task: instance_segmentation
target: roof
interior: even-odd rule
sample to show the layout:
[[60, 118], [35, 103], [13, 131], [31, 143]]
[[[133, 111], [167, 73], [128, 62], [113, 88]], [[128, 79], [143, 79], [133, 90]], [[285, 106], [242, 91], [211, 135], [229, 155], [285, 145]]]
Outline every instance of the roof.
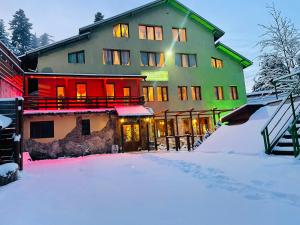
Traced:
[[80, 28], [79, 32], [82, 33], [88, 32], [96, 28], [105, 24], [113, 22], [122, 18], [127, 18], [125, 17], [131, 16], [135, 14], [140, 13], [151, 8], [167, 3], [172, 6], [176, 9], [185, 14], [189, 15], [189, 18], [198, 23], [202, 25], [213, 32], [216, 41], [226, 33], [223, 31], [215, 25], [210, 22], [193, 11], [189, 8], [179, 2], [175, 0], [157, 0], [147, 4], [128, 11], [110, 18], [88, 25], [84, 27]]
[[28, 55], [36, 53], [41, 53], [46, 52], [51, 50], [65, 45], [68, 44], [76, 42], [80, 40], [88, 39], [90, 34], [88, 31], [87, 33], [83, 33], [57, 42], [44, 46], [28, 51], [23, 55], [19, 56], [19, 58], [22, 58]]
[[144, 106], [139, 105], [137, 106], [115, 106], [115, 108], [119, 117], [149, 117], [154, 115], [154, 113], [152, 109], [144, 107]]
[[100, 78], [131, 78], [146, 79], [147, 76], [137, 75], [133, 75], [115, 74], [88, 74], [70, 73], [41, 73], [29, 72], [25, 72], [24, 75], [27, 76], [39, 76], [50, 77], [52, 76], [59, 77], [57, 76], [66, 77], [74, 76], [79, 77]]
[[25, 116], [38, 115], [49, 115], [66, 114], [82, 114], [99, 113], [113, 112], [116, 110], [113, 108], [102, 108], [98, 109], [79, 109], [61, 110], [24, 110], [24, 114]]
[[200, 24], [205, 27], [213, 33], [215, 41], [222, 37], [225, 33], [225, 32], [212, 23], [207, 20], [196, 13], [176, 0], [157, 0], [152, 2], [120, 14], [112, 17], [86, 26], [79, 29], [79, 35], [74, 36], [54, 43], [41, 47], [28, 51], [23, 55], [19, 57], [22, 58], [28, 55], [45, 52], [62, 46], [71, 43], [84, 39], [88, 39], [90, 32], [94, 29], [104, 25], [138, 13], [140, 13], [146, 10], [166, 3], [172, 6], [176, 9], [185, 14], [188, 15], [190, 19]]
[[216, 48], [217, 49], [226, 54], [235, 60], [242, 64], [243, 68], [246, 68], [252, 65], [253, 63], [252, 61], [243, 56], [232, 49], [224, 44], [220, 42], [219, 42], [215, 44]]
[[11, 56], [7, 56], [10, 58], [14, 58], [9, 60], [13, 61], [15, 64], [19, 64], [21, 63], [20, 59], [7, 47], [0, 39], [0, 51], [2, 47], [6, 52], [7, 55], [7, 53]]

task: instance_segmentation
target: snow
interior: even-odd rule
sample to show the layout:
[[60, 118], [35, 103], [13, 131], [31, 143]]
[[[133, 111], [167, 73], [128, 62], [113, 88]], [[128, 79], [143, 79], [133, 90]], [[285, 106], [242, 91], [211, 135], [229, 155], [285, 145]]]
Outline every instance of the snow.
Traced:
[[[18, 170], [18, 165], [14, 163], [7, 163], [9, 164], [0, 165], [0, 177], [6, 177], [9, 173], [14, 172]], [[1, 188], [0, 190], [1, 192]], [[0, 211], [1, 213], [1, 209]]]
[[199, 151], [206, 152], [225, 152], [229, 153], [250, 154], [263, 154], [265, 150], [264, 149], [264, 145], [263, 138], [261, 134], [261, 131], [263, 127], [279, 106], [265, 106], [260, 109], [254, 114], [250, 117], [249, 121], [243, 124], [234, 126], [222, 126], [215, 132], [199, 147]]
[[271, 157], [267, 156], [218, 153], [205, 153], [197, 152], [178, 152], [138, 153], [110, 155], [97, 155], [80, 158], [25, 162], [25, 167], [18, 181], [0, 188], [0, 200], [5, 203], [5, 207], [0, 208], [1, 224], [18, 225], [29, 225], [33, 224], [48, 225], [97, 225], [101, 224], [110, 225], [181, 225], [185, 224], [192, 225], [251, 225], [255, 224], [264, 225], [294, 225], [299, 224], [298, 216], [300, 208], [300, 184], [299, 179], [300, 161], [290, 157]]
[[0, 128], [5, 128], [9, 126], [12, 122], [12, 120], [10, 118], [0, 115]]
[[153, 111], [150, 109], [143, 106], [137, 105], [139, 106], [115, 106], [117, 113], [120, 117], [124, 117], [141, 116], [153, 116]]
[[114, 111], [114, 109], [112, 108], [101, 108], [97, 109], [80, 109], [62, 110], [24, 110], [24, 115], [36, 115], [53, 114], [60, 114], [77, 113], [101, 113], [109, 111]]

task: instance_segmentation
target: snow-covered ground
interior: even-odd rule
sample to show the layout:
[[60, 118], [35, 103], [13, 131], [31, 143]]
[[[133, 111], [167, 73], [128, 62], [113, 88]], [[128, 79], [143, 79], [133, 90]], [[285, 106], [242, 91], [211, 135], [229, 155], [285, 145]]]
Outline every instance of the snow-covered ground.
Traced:
[[196, 152], [146, 153], [140, 153], [109, 155], [97, 155], [81, 158], [26, 162], [20, 180], [4, 187], [0, 187], [0, 224], [7, 225], [112, 225], [200, 225], [293, 225], [299, 224], [298, 216], [300, 209], [300, 161], [290, 157], [271, 157], [259, 155], [251, 155], [220, 153], [205, 153], [197, 151]]
[[12, 120], [10, 118], [0, 115], [0, 128], [5, 128], [9, 126], [12, 122]]

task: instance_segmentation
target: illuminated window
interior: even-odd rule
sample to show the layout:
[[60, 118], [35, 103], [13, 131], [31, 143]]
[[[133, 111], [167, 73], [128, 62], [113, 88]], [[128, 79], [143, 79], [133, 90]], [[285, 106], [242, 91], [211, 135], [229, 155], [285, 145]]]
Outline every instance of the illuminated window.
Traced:
[[192, 86], [191, 89], [192, 95], [192, 99], [195, 101], [200, 100], [202, 99], [201, 92], [201, 87], [199, 86]]
[[87, 91], [86, 84], [76, 84], [76, 95], [77, 99], [85, 99], [87, 95]]
[[163, 28], [160, 26], [153, 26], [139, 25], [139, 39], [144, 40], [159, 40], [159, 41], [163, 40]]
[[178, 86], [178, 96], [179, 100], [183, 101], [187, 101], [188, 100], [187, 87], [185, 86]]
[[186, 29], [184, 28], [173, 28], [172, 30], [173, 38], [175, 41], [180, 42], [186, 42], [187, 40], [186, 33]]
[[175, 62], [176, 66], [181, 67], [186, 67], [184, 68], [191, 67], [197, 67], [197, 59], [196, 54], [183, 54], [177, 53], [175, 58]]
[[146, 52], [141, 52], [141, 66], [159, 67], [161, 67], [165, 66], [165, 58], [164, 53]]
[[168, 101], [168, 87], [157, 87], [157, 101], [162, 102]]
[[220, 69], [224, 67], [224, 65], [223, 60], [215, 58], [212, 57], [211, 60], [211, 66], [214, 68]]
[[107, 97], [115, 97], [115, 85], [113, 84], [106, 84], [106, 91]]
[[58, 109], [62, 109], [63, 107], [63, 99], [65, 96], [65, 87], [62, 86], [58, 86], [57, 89], [57, 97]]
[[232, 100], [238, 100], [239, 98], [238, 93], [237, 86], [230, 86], [230, 95]]
[[116, 24], [118, 25], [114, 25], [113, 28], [113, 36], [117, 38], [128, 38], [129, 36], [129, 25], [127, 24]]
[[68, 63], [71, 64], [85, 64], [85, 52], [83, 51], [78, 51], [80, 52], [76, 52], [70, 53], [68, 55]]
[[130, 51], [126, 50], [119, 50], [103, 49], [103, 64], [106, 65], [117, 65], [130, 66]]
[[152, 87], [143, 87], [143, 95], [146, 102], [150, 102], [154, 101], [154, 88]]
[[123, 93], [124, 97], [130, 97], [131, 95], [131, 89], [128, 87], [124, 87], [123, 89]]
[[216, 99], [219, 100], [224, 100], [224, 96], [223, 87], [219, 86], [215, 86], [217, 87], [214, 87], [214, 91]]

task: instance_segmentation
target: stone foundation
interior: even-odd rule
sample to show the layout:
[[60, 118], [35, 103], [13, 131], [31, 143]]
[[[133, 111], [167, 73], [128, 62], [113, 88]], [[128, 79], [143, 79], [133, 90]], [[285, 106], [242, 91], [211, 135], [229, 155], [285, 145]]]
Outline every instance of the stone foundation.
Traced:
[[31, 139], [24, 140], [24, 147], [25, 151], [28, 151], [30, 155], [33, 160], [50, 159], [54, 159], [60, 157], [77, 157], [86, 155], [95, 154], [111, 153], [112, 145], [118, 143], [116, 132], [116, 121], [117, 119], [112, 115], [103, 129], [99, 131], [93, 132], [89, 135], [85, 136], [81, 134], [82, 130], [81, 122], [82, 118], [80, 115], [76, 119], [76, 127], [64, 138], [60, 140], [47, 143], [41, 143]]

